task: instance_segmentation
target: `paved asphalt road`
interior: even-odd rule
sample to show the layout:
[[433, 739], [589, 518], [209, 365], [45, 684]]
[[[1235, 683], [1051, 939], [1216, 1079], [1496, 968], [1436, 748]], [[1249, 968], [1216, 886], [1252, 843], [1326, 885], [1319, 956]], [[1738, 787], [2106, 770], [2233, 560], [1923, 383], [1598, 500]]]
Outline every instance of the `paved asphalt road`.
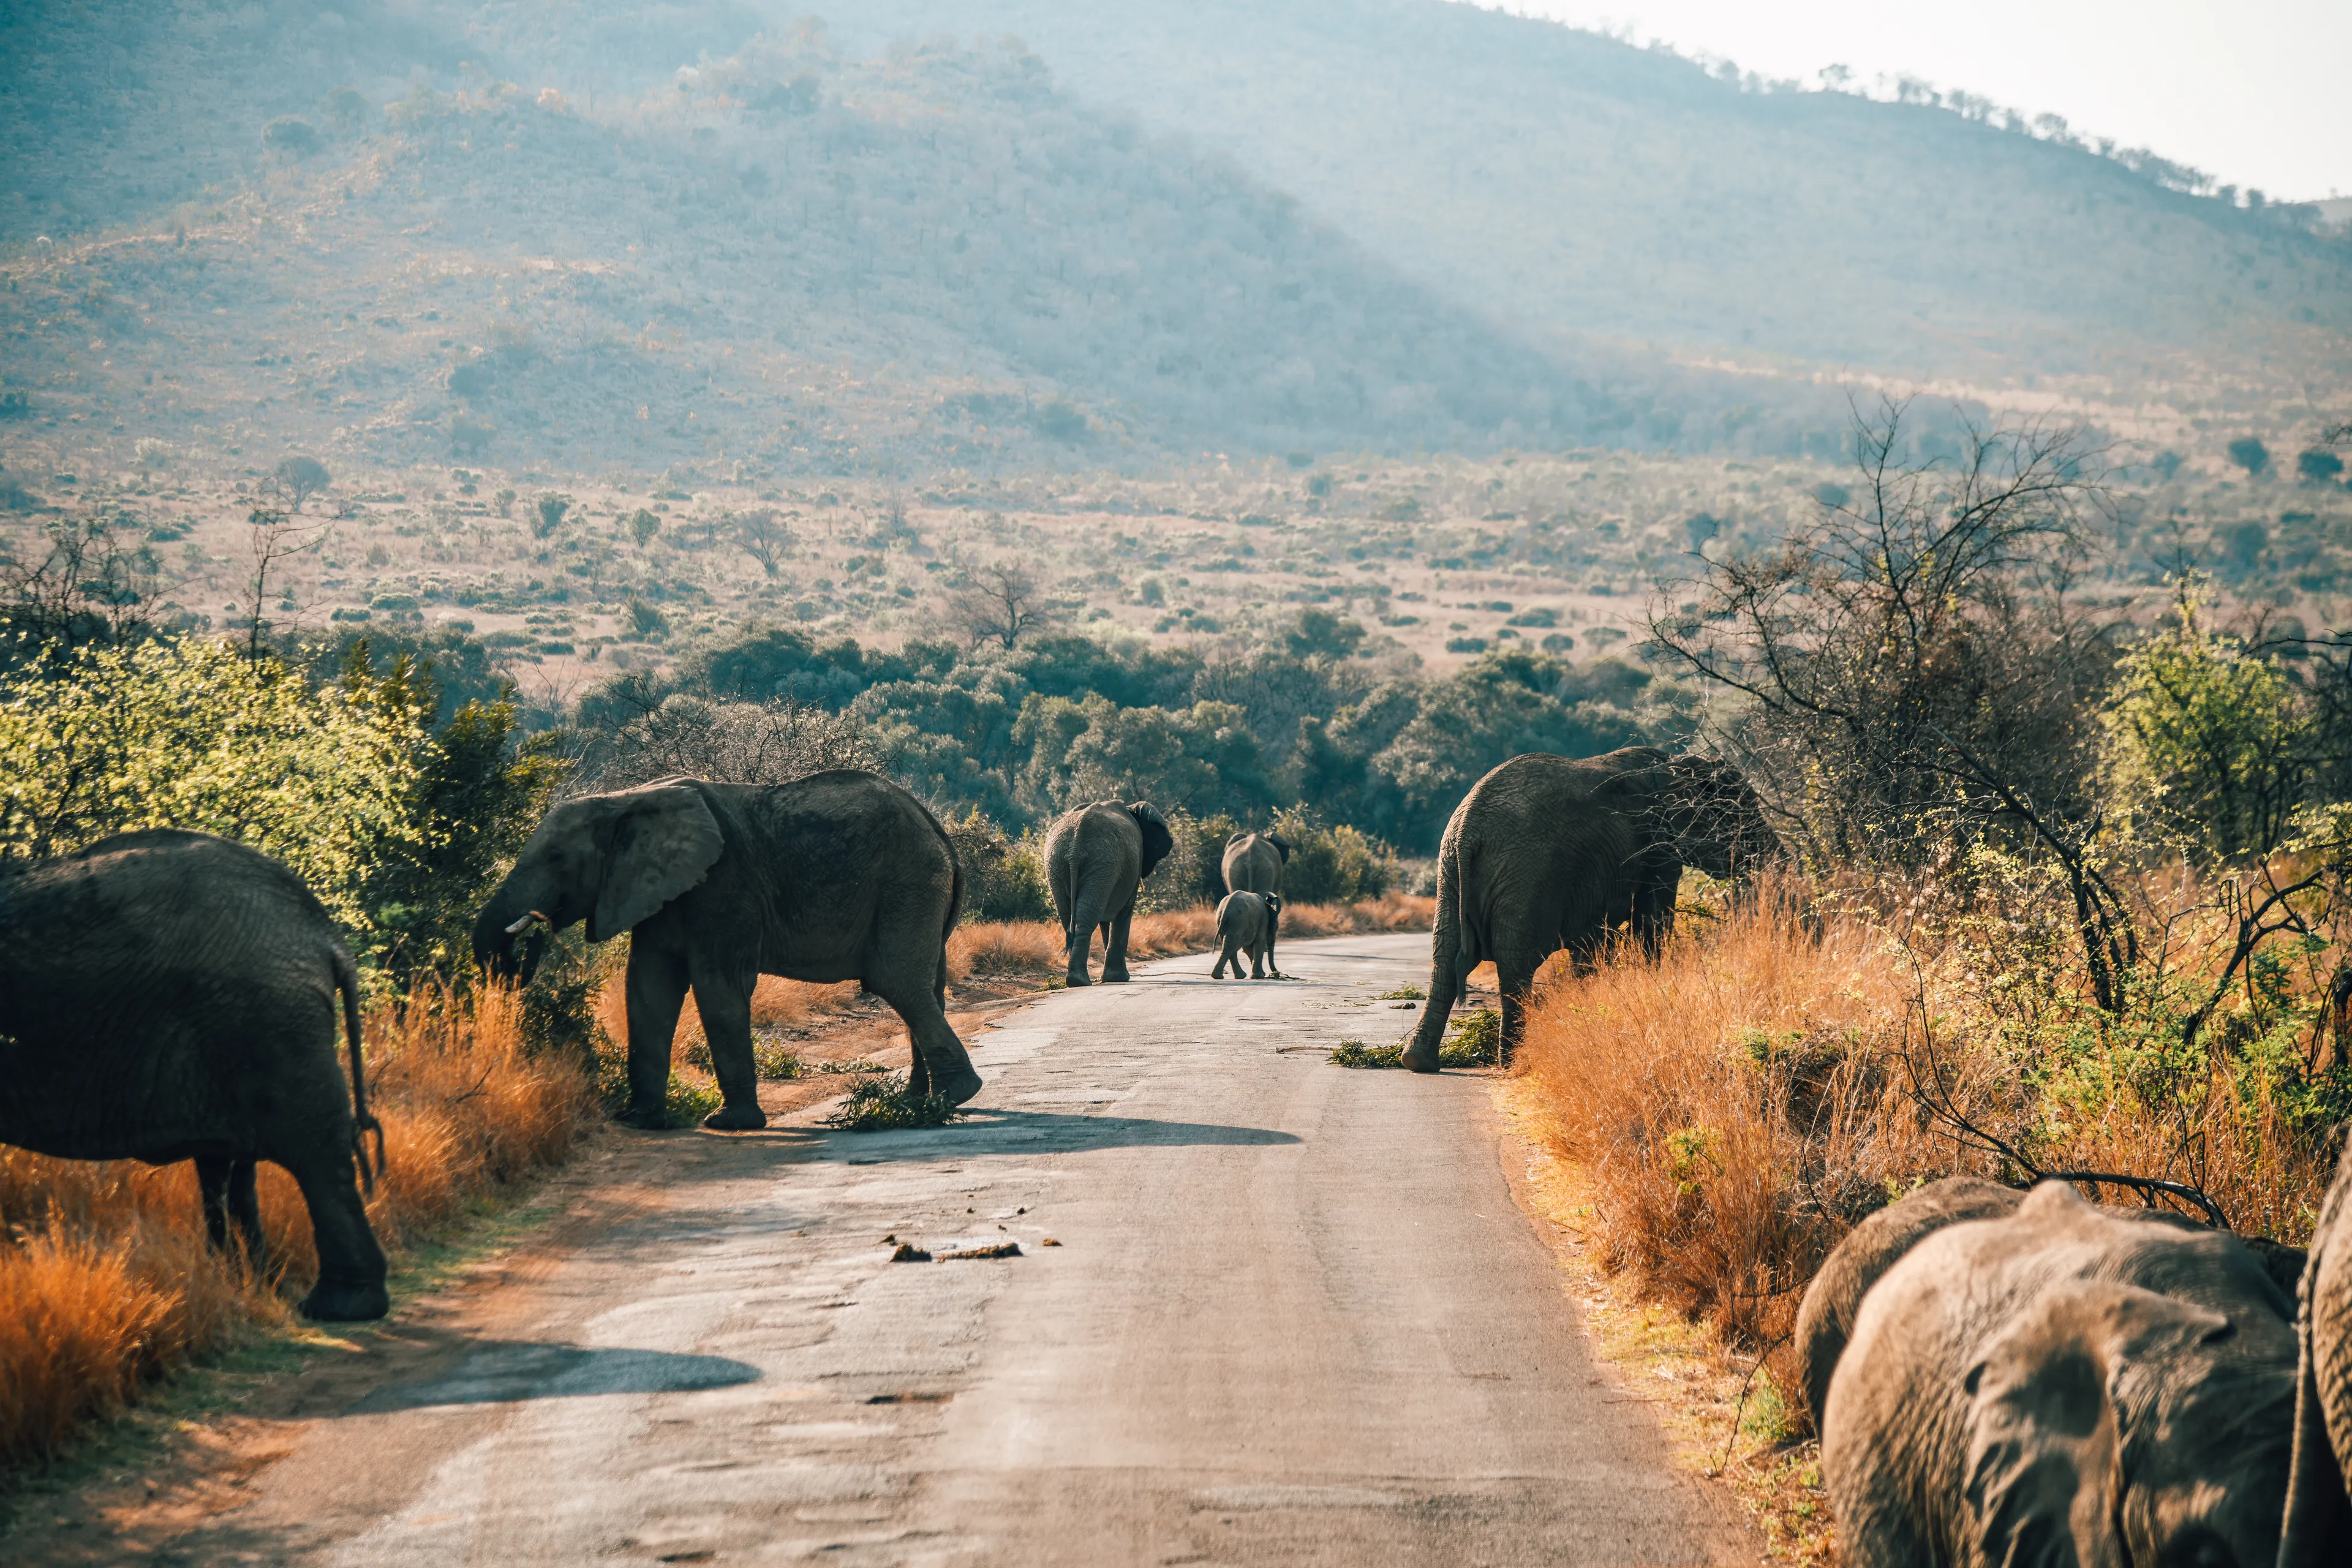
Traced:
[[[1349, 1036], [1390, 1040], [1412, 1018], [1372, 996], [1426, 972], [1426, 936], [1372, 936], [1284, 944], [1290, 983], [1213, 983], [1206, 955], [1139, 966], [1134, 984], [1049, 994], [974, 1043], [987, 1084], [971, 1121], [943, 1131], [855, 1136], [799, 1124], [735, 1140], [678, 1134], [656, 1194], [527, 1257], [438, 1364], [298, 1428], [290, 1453], [249, 1483], [254, 1500], [174, 1543], [163, 1561], [288, 1563], [372, 1568], [673, 1562], [933, 1564], [1661, 1564], [1743, 1561], [1751, 1555], [1717, 1498], [1670, 1469], [1649, 1415], [1595, 1369], [1549, 1254], [1507, 1190], [1486, 1081], [1333, 1068], [1318, 1048]], [[1014, 1260], [891, 1264], [888, 1235], [939, 1251], [1017, 1240]]]

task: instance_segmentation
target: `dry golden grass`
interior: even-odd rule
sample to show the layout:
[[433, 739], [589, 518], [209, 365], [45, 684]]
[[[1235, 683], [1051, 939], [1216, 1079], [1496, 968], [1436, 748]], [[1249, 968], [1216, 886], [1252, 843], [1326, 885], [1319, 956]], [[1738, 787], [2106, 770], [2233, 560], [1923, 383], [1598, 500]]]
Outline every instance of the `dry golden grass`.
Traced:
[[[2225, 1024], [2165, 1066], [2150, 1044], [2164, 1039], [2169, 1015], [2117, 1020], [2091, 1017], [2063, 947], [2040, 950], [2049, 968], [2027, 1021], [2014, 1000], [2015, 983], [1964, 936], [1905, 945], [1856, 913], [1802, 920], [1786, 889], [1697, 932], [1685, 931], [1654, 964], [1625, 959], [1578, 978], [1553, 968], [1538, 988], [1519, 1062], [1532, 1089], [1529, 1131], [1579, 1173], [1596, 1260], [1643, 1295], [1706, 1323], [1722, 1344], [1764, 1353], [1780, 1389], [1793, 1389], [1788, 1342], [1801, 1293], [1822, 1258], [1856, 1221], [1922, 1180], [1950, 1173], [2017, 1174], [1926, 1110], [1916, 1090], [1939, 1072], [1960, 1114], [2031, 1152], [2040, 1169], [2099, 1171], [2186, 1181], [2217, 1200], [2240, 1232], [2301, 1241], [2329, 1177], [2326, 1141], [2292, 1115], [2273, 1067], [2216, 1044]], [[2106, 1201], [2136, 1201], [2110, 1184]]]
[[[65, 1161], [0, 1147], [0, 1468], [54, 1457], [89, 1420], [120, 1409], [152, 1380], [256, 1325], [282, 1324], [316, 1272], [308, 1215], [291, 1179], [275, 1166], [262, 1166], [258, 1193], [274, 1265], [268, 1279], [254, 1279], [206, 1247], [192, 1166]], [[421, 989], [398, 1017], [388, 1006], [372, 1009], [366, 1026], [372, 1102], [385, 1128], [386, 1170], [367, 1206], [379, 1237], [393, 1253], [428, 1238], [501, 1189], [564, 1161], [588, 1124], [589, 1086], [580, 1064], [525, 1050], [512, 997], [492, 993], [475, 1005]]]

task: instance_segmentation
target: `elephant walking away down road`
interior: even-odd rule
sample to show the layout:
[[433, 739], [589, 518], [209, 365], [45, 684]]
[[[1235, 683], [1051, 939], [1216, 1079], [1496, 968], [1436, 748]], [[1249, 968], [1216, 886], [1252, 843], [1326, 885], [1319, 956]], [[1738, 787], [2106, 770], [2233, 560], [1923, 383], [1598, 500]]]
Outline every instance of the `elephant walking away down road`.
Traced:
[[1717, 878], [1741, 876], [1780, 849], [1753, 792], [1735, 770], [1713, 761], [1634, 746], [1581, 761], [1537, 752], [1512, 758], [1480, 779], [1454, 812], [1441, 844], [1429, 996], [1403, 1063], [1415, 1071], [1434, 1073], [1451, 1008], [1473, 969], [1490, 959], [1496, 965], [1506, 1058], [1517, 1048], [1526, 994], [1539, 967], [1554, 953], [1567, 949], [1580, 971], [1594, 963], [1611, 930], [1625, 926], [1651, 954], [1672, 928], [1676, 890], [1685, 867], [1696, 867]]
[[1087, 961], [1096, 931], [1103, 932], [1106, 949], [1101, 977], [1106, 984], [1128, 982], [1127, 950], [1134, 906], [1140, 884], [1173, 848], [1173, 837], [1161, 813], [1149, 803], [1107, 801], [1075, 809], [1061, 816], [1049, 828], [1045, 847], [1048, 881], [1066, 942], [1067, 985], [1090, 984]]
[[719, 784], [682, 777], [559, 803], [539, 826], [477, 921], [475, 953], [494, 973], [528, 978], [549, 935], [583, 919], [591, 942], [634, 932], [625, 978], [631, 1126], [663, 1126], [675, 1034], [688, 990], [693, 991], [724, 1102], [704, 1123], [725, 1131], [762, 1127], [751, 1034], [750, 999], [761, 973], [823, 984], [857, 979], [906, 1022], [914, 1051], [910, 1086], [966, 1101], [982, 1084], [945, 1016], [946, 940], [957, 919], [962, 879], [951, 845], [932, 814], [902, 787], [871, 773], [844, 769], [775, 786]]
[[[310, 1211], [320, 1274], [299, 1310], [317, 1321], [380, 1319], [388, 1310], [385, 1258], [365, 1215], [358, 1184], [373, 1180], [362, 1136], [381, 1131], [366, 1107], [356, 971], [323, 906], [291, 870], [257, 850], [209, 835], [158, 828], [115, 837], [61, 859], [0, 865], [0, 1141], [68, 1160], [195, 1161], [210, 1239], [226, 1251], [234, 1226], [257, 1269], [267, 1265], [255, 1183], [257, 1161], [271, 1161], [293, 1175]], [[350, 1078], [338, 1058], [337, 1023], [347, 1033]]]
[[[1927, 1188], [1885, 1210], [1892, 1223], [1860, 1244], [1885, 1270], [1861, 1293], [1850, 1336], [1829, 1371], [1820, 1422], [1823, 1474], [1849, 1568], [1903, 1568], [1930, 1563], [2189, 1564], [2252, 1568], [2274, 1562], [2288, 1481], [2296, 1379], [2293, 1304], [2260, 1256], [2231, 1235], [2167, 1213], [2100, 1208], [2054, 1181], [2039, 1185], [2006, 1214], [1954, 1218], [1983, 1194]], [[1812, 1289], [1849, 1290], [1856, 1275], [1833, 1254]], [[1809, 1292], [1800, 1321], [1827, 1321]], [[1916, 1240], [1893, 1258], [1887, 1242], [1907, 1234]]]
[[[1277, 833], [1236, 833], [1227, 842], [1221, 859], [1221, 876], [1228, 892], [1248, 891], [1269, 896], [1279, 895], [1291, 845]], [[1265, 933], [1265, 968], [1276, 978], [1282, 978], [1275, 954], [1279, 916], [1279, 902]]]
[[[1227, 894], [1217, 907], [1216, 915], [1221, 954], [1212, 971], [1213, 978], [1223, 978], [1229, 963], [1236, 979], [1240, 977], [1240, 953], [1246, 952], [1251, 961], [1250, 979], [1261, 979], [1271, 967], [1272, 939], [1281, 903], [1278, 895], [1240, 891]], [[1261, 954], [1267, 963], [1261, 968]]]

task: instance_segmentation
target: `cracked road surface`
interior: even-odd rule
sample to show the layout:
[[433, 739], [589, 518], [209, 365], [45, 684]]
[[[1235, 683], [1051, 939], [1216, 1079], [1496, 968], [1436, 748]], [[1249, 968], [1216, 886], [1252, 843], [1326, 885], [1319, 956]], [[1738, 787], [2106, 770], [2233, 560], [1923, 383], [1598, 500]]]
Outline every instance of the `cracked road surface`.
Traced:
[[[970, 1121], [933, 1131], [848, 1135], [813, 1126], [814, 1110], [759, 1136], [665, 1135], [647, 1198], [550, 1234], [444, 1324], [447, 1353], [290, 1430], [282, 1458], [246, 1484], [251, 1499], [148, 1560], [389, 1568], [613, 1563], [1676, 1564], [1753, 1560], [1720, 1499], [1672, 1468], [1652, 1418], [1594, 1364], [1549, 1250], [1509, 1193], [1486, 1081], [1333, 1068], [1321, 1049], [1349, 1036], [1385, 1043], [1413, 1019], [1374, 995], [1426, 973], [1427, 936], [1395, 934], [1285, 943], [1291, 982], [1212, 982], [1207, 954], [1137, 966], [1135, 984], [1048, 994], [971, 1043], [987, 1083]], [[1011, 1260], [892, 1264], [889, 1237], [938, 1252], [1018, 1242]]]

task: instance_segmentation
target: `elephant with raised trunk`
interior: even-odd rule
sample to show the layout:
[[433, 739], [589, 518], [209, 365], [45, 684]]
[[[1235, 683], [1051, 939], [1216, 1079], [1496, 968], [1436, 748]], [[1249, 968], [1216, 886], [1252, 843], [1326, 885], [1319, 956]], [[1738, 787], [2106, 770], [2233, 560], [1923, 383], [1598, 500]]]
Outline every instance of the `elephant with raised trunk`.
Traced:
[[1067, 984], [1074, 987], [1090, 984], [1087, 962], [1095, 932], [1103, 932], [1106, 949], [1101, 978], [1106, 983], [1128, 982], [1127, 950], [1134, 905], [1141, 883], [1173, 848], [1173, 837], [1161, 813], [1149, 803], [1107, 801], [1074, 809], [1061, 816], [1049, 829], [1045, 847], [1048, 880], [1066, 942]]
[[[385, 1258], [366, 1217], [358, 1186], [373, 1179], [362, 1134], [381, 1132], [367, 1110], [356, 970], [324, 907], [289, 868], [249, 847], [205, 834], [157, 828], [104, 839], [68, 858], [0, 867], [0, 1142], [68, 1160], [195, 1161], [209, 1237], [225, 1251], [238, 1232], [257, 1271], [267, 1266], [256, 1188], [257, 1162], [278, 1163], [295, 1178], [310, 1212], [320, 1274], [299, 1310], [324, 1321], [380, 1319], [388, 1309]], [[350, 1078], [338, 1059], [337, 1023], [347, 1034]]]
[[631, 1126], [662, 1127], [677, 1022], [692, 989], [724, 1101], [704, 1122], [716, 1130], [764, 1127], [752, 1055], [750, 999], [762, 973], [821, 984], [857, 979], [907, 1024], [914, 1051], [910, 1087], [966, 1101], [982, 1084], [945, 1016], [946, 939], [958, 919], [961, 875], [949, 839], [930, 811], [902, 787], [871, 773], [843, 769], [774, 786], [719, 784], [683, 776], [558, 804], [540, 825], [479, 917], [473, 938], [477, 956], [492, 973], [528, 979], [550, 934], [583, 920], [591, 942], [633, 932], [625, 981]]
[[[1283, 876], [1292, 848], [1288, 841], [1276, 833], [1238, 833], [1229, 837], [1221, 860], [1220, 873], [1228, 892], [1252, 892], [1276, 900], [1264, 933], [1264, 960], [1266, 970], [1276, 978], [1282, 978], [1275, 956]], [[1252, 950], [1254, 971], [1258, 955]]]
[[[1860, 1244], [1886, 1267], [1861, 1295], [1849, 1338], [1830, 1372], [1821, 1420], [1822, 1468], [1845, 1561], [1854, 1568], [1902, 1568], [1928, 1563], [2195, 1564], [2207, 1568], [2256, 1568], [2275, 1559], [2287, 1487], [2295, 1386], [2294, 1308], [2262, 1257], [2230, 1234], [2165, 1213], [2100, 1208], [2058, 1182], [2042, 1184], [2008, 1212], [1957, 1218], [1980, 1194], [1917, 1194], [1887, 1210], [1893, 1223]], [[1848, 1288], [1853, 1280], [1834, 1254], [1813, 1289]], [[1906, 1233], [1916, 1239], [1889, 1260], [1885, 1242]], [[1810, 1291], [1802, 1318], [1821, 1322]]]
[[1630, 747], [1586, 760], [1531, 752], [1508, 760], [1480, 779], [1454, 812], [1441, 844], [1430, 994], [1403, 1063], [1417, 1072], [1435, 1072], [1449, 1013], [1470, 973], [1484, 961], [1495, 962], [1502, 1001], [1503, 1048], [1507, 1058], [1521, 1037], [1526, 993], [1544, 961], [1565, 948], [1580, 971], [1593, 965], [1610, 931], [1622, 926], [1653, 955], [1673, 925], [1675, 896], [1683, 869], [1694, 866], [1719, 879], [1741, 876], [1780, 850], [1754, 793], [1734, 768], [1705, 758], [1669, 756], [1650, 747]]

